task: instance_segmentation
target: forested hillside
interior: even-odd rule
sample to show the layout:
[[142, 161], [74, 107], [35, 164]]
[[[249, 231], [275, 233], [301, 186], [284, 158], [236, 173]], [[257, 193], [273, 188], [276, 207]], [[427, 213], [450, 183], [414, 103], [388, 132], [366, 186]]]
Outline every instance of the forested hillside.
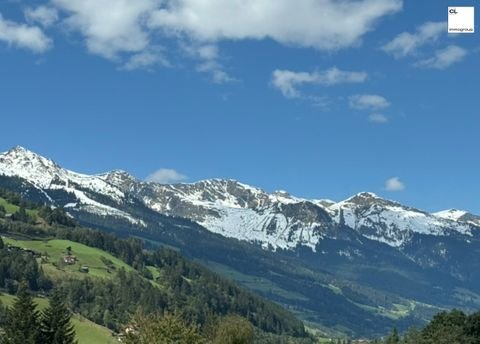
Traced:
[[388, 337], [383, 340], [377, 340], [372, 343], [379, 344], [383, 343], [386, 344], [476, 344], [480, 343], [480, 312], [478, 312], [468, 315], [461, 311], [457, 310], [453, 310], [449, 312], [444, 311], [436, 315], [429, 324], [422, 329], [418, 329], [412, 328], [401, 336], [395, 328]]
[[197, 326], [202, 336], [211, 323], [230, 315], [237, 315], [253, 326], [258, 337], [267, 338], [293, 337], [305, 338], [306, 334], [302, 323], [286, 310], [239, 287], [198, 264], [185, 259], [178, 252], [163, 248], [149, 251], [145, 250], [140, 239], [120, 239], [113, 235], [81, 227], [59, 208], [54, 210], [23, 201], [17, 194], [0, 191], [0, 233], [3, 238], [0, 242], [0, 288], [9, 294], [15, 294], [21, 281], [25, 281], [30, 291], [37, 295], [49, 295], [55, 290], [59, 291], [70, 310], [116, 332], [120, 332], [131, 323], [133, 316], [139, 312], [147, 316], [173, 314], [188, 326]]

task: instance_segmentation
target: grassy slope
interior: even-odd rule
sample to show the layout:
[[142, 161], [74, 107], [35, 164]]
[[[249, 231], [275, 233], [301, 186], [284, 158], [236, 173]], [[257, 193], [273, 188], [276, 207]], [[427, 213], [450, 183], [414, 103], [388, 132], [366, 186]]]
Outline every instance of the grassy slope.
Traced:
[[[41, 263], [41, 259], [38, 260], [46, 274], [55, 279], [60, 279], [66, 277], [83, 278], [87, 276], [94, 276], [100, 278], [108, 278], [118, 269], [123, 268], [128, 271], [132, 271], [134, 269], [119, 259], [104, 251], [78, 243], [66, 240], [51, 240], [47, 241], [35, 240], [17, 240], [6, 237], [1, 237], [4, 242], [11, 245], [36, 251], [42, 254], [47, 253], [49, 257], [48, 262]], [[87, 319], [79, 315], [74, 315], [71, 322], [74, 324], [79, 342], [79, 344], [106, 344], [115, 343], [110, 330], [94, 323]], [[78, 261], [75, 265], [69, 265], [59, 264], [65, 255], [69, 246], [72, 248], [72, 254], [76, 256]], [[0, 299], [4, 304], [9, 305], [13, 302], [14, 296], [6, 294], [2, 294]], [[40, 309], [44, 308], [48, 304], [48, 300], [43, 298], [35, 298], [35, 302], [38, 304]], [[77, 269], [86, 264], [89, 268], [89, 274], [79, 272]], [[148, 267], [156, 278], [159, 274], [157, 269], [153, 267]], [[109, 261], [107, 266], [105, 259]]]
[[[88, 274], [79, 272], [79, 268], [84, 265], [89, 267], [89, 271], [88, 275], [103, 278], [108, 278], [116, 269], [124, 268], [127, 272], [134, 269], [119, 259], [104, 251], [78, 243], [66, 240], [52, 240], [48, 241], [32, 240], [27, 241], [23, 240], [17, 240], [9, 238], [1, 238], [7, 243], [11, 245], [34, 250], [42, 254], [47, 253], [49, 257], [47, 263], [43, 263], [42, 267], [47, 274], [54, 279], [62, 278], [62, 275], [68, 273], [71, 277], [82, 278]], [[63, 260], [69, 246], [72, 248], [72, 254], [76, 256], [77, 260], [76, 264], [72, 265], [64, 265]], [[106, 265], [105, 260], [112, 262]]]
[[[75, 328], [79, 344], [111, 344], [115, 343], [110, 330], [98, 325], [79, 315], [74, 315], [72, 322]], [[4, 305], [10, 306], [13, 302], [15, 297], [11, 295], [7, 294], [0, 295], [0, 300]], [[48, 303], [48, 300], [44, 298], [36, 298], [33, 300], [37, 303], [40, 310], [46, 307]]]
[[[30, 240], [18, 240], [2, 237], [5, 243], [20, 247], [34, 250], [42, 254], [47, 253], [49, 257], [48, 263], [42, 263], [42, 268], [50, 277], [59, 279], [66, 275], [70, 277], [83, 278], [88, 275], [103, 278], [109, 278], [113, 270], [123, 268], [128, 271], [133, 270], [133, 268], [117, 258], [104, 251], [71, 241], [65, 240], [52, 240], [48, 241]], [[72, 318], [72, 322], [75, 327], [79, 344], [106, 344], [115, 343], [111, 331], [106, 328], [96, 324], [85, 318], [77, 314]], [[66, 254], [66, 249], [69, 245], [72, 249], [72, 254], [76, 256], [78, 261], [75, 265], [64, 265], [59, 263]], [[0, 301], [8, 306], [13, 302], [14, 296], [3, 293], [0, 297]], [[39, 309], [43, 309], [48, 304], [48, 300], [44, 298], [35, 298], [35, 302], [39, 305]], [[78, 268], [83, 265], [89, 266], [89, 274], [79, 272]], [[105, 263], [102, 257], [110, 261], [109, 268]]]
[[[6, 200], [5, 199], [0, 197], [0, 205], [4, 207], [7, 213], [12, 213], [12, 214], [18, 211], [19, 209], [19, 207], [15, 205], [10, 203]], [[27, 209], [26, 212], [30, 215], [34, 216], [37, 215], [38, 211], [37, 210], [33, 210]]]

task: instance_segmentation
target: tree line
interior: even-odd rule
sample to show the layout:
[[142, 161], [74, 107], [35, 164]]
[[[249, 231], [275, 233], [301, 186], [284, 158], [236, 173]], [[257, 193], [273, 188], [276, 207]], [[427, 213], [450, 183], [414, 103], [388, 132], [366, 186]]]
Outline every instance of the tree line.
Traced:
[[393, 329], [389, 336], [383, 340], [377, 340], [373, 343], [396, 344], [480, 344], [480, 311], [469, 315], [459, 310], [453, 310], [448, 312], [446, 311], [439, 313], [431, 320], [429, 324], [422, 329], [411, 329], [401, 336], [396, 329]]

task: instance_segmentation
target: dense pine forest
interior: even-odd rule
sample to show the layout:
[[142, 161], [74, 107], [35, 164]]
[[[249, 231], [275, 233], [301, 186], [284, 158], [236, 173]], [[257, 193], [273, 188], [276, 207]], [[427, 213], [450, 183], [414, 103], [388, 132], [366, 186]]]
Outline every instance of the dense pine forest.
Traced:
[[436, 315], [429, 324], [422, 329], [411, 329], [403, 335], [399, 334], [395, 328], [385, 340], [377, 340], [372, 343], [393, 344], [480, 344], [480, 312], [467, 315], [463, 312], [458, 310], [453, 310], [449, 312], [442, 312]]

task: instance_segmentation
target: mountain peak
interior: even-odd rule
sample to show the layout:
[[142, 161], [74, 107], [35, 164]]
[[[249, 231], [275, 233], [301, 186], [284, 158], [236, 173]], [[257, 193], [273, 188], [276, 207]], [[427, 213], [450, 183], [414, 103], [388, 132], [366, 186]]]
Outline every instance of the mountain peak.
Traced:
[[270, 197], [272, 199], [283, 204], [289, 204], [302, 202], [307, 200], [293, 196], [291, 194], [284, 190], [277, 190], [272, 193]]
[[20, 153], [21, 151], [22, 153], [31, 152], [22, 146], [18, 145], [14, 147], [9, 150], [8, 152], [16, 152]]
[[434, 215], [445, 218], [454, 218], [456, 219], [466, 214], [467, 212], [465, 211], [453, 208], [451, 209], [449, 209], [434, 213]]
[[365, 192], [361, 192], [356, 195], [358, 197], [366, 198], [370, 198], [381, 199], [378, 195], [372, 192], [367, 192], [363, 191]]
[[444, 219], [455, 221], [465, 222], [476, 226], [480, 226], [480, 216], [472, 214], [464, 210], [454, 209], [449, 209], [447, 210], [446, 210], [434, 213], [433, 215]]
[[377, 201], [383, 201], [385, 200], [374, 193], [370, 192], [361, 192], [343, 201], [345, 203], [353, 203], [358, 204], [371, 203]]
[[8, 156], [15, 159], [23, 158], [28, 159], [32, 159], [43, 160], [52, 162], [53, 161], [40, 155], [22, 146], [17, 145], [6, 152], [0, 154], [0, 156]]
[[135, 179], [136, 181], [136, 178], [128, 172], [124, 170], [120, 169], [116, 169], [105, 173], [103, 173], [98, 176], [105, 177], [113, 177], [125, 179]]
[[17, 146], [4, 153], [0, 154], [0, 174], [11, 176], [16, 176], [24, 178], [28, 180], [33, 180], [40, 183], [42, 185], [47, 185], [51, 180], [52, 173], [56, 173], [61, 169], [55, 162], [29, 150], [21, 146]]
[[272, 193], [273, 195], [278, 196], [289, 198], [291, 197], [290, 193], [286, 192], [288, 191], [282, 190], [277, 190]]
[[132, 184], [136, 184], [140, 181], [135, 177], [126, 171], [125, 170], [117, 169], [118, 170], [113, 170], [109, 172], [97, 175], [99, 178], [125, 191], [131, 188]]
[[[38, 188], [45, 189], [67, 189], [70, 193], [72, 185], [76, 185], [100, 193], [108, 195], [117, 200], [123, 198], [123, 193], [118, 189], [103, 180], [99, 177], [74, 172], [63, 168], [53, 161], [29, 150], [21, 146], [17, 146], [4, 153], [0, 154], [0, 175], [18, 177], [26, 180]], [[82, 200], [86, 203], [86, 198]]]

